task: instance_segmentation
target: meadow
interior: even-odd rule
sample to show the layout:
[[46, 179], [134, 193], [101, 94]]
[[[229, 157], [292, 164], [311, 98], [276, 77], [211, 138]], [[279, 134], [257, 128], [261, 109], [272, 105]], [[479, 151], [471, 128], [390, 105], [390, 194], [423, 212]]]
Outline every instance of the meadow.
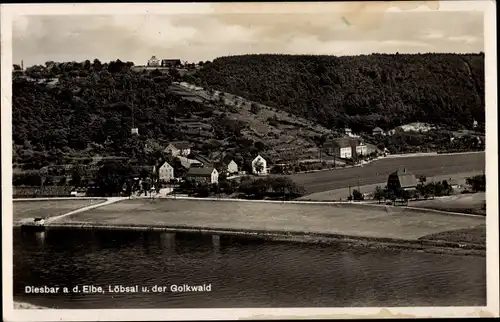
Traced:
[[15, 222], [23, 219], [39, 217], [45, 218], [60, 215], [84, 207], [104, 202], [106, 199], [74, 199], [70, 200], [53, 200], [13, 201], [13, 221]]
[[324, 233], [358, 237], [389, 238], [409, 240], [415, 240], [420, 237], [449, 230], [471, 228], [485, 223], [485, 219], [480, 217], [452, 215], [394, 207], [354, 204], [301, 204], [272, 202], [184, 200], [164, 199], [153, 200], [143, 199], [123, 200], [123, 201], [75, 214], [61, 219], [61, 223], [80, 225], [120, 226], [127, 227], [139, 226], [206, 229], [224, 229], [244, 231], [258, 230], [309, 233]]
[[338, 189], [348, 188], [349, 185], [354, 188], [358, 186], [371, 185], [386, 182], [389, 174], [399, 169], [406, 168], [407, 171], [417, 175], [423, 175], [427, 177], [440, 176], [450, 176], [461, 173], [481, 173], [485, 168], [485, 152], [475, 153], [444, 155], [432, 155], [408, 157], [389, 158], [377, 160], [362, 167], [342, 168], [326, 171], [295, 174], [290, 176], [296, 183], [302, 185], [306, 190], [308, 194]]

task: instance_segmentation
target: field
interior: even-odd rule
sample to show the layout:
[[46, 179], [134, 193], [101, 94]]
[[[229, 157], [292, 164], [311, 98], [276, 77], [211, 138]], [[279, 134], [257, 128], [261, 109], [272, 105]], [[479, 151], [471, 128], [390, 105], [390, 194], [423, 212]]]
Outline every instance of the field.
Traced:
[[477, 227], [455, 230], [447, 231], [426, 236], [421, 237], [420, 239], [433, 240], [441, 240], [449, 242], [461, 242], [472, 243], [481, 245], [486, 246], [486, 232], [487, 230], [485, 224]]
[[453, 196], [438, 198], [431, 200], [426, 200], [420, 201], [410, 202], [409, 206], [414, 207], [432, 209], [454, 212], [466, 213], [473, 214], [486, 215], [486, 210], [482, 208], [486, 203], [486, 196], [484, 192], [479, 193], [469, 194], [464, 194]]
[[106, 199], [86, 199], [84, 200], [54, 200], [20, 201], [14, 201], [13, 206], [13, 222], [28, 218], [41, 217], [45, 218], [60, 215], [87, 206], [104, 202]]
[[[299, 200], [322, 201], [332, 201], [347, 200], [349, 193], [349, 188], [347, 187], [338, 189], [314, 193], [299, 198]], [[471, 177], [475, 175], [481, 174], [481, 172], [472, 172], [468, 173], [462, 173], [450, 175], [443, 175], [439, 176], [427, 177], [427, 182], [447, 180], [451, 178], [455, 180], [456, 183], [463, 185], [465, 184], [466, 178]], [[382, 188], [386, 185], [386, 181], [368, 185], [360, 185], [359, 189], [361, 193], [374, 193], [376, 186], [381, 186]], [[351, 187], [351, 194], [353, 189], [358, 189], [358, 185]], [[441, 210], [445, 210], [447, 209], [435, 208]]]
[[476, 153], [449, 155], [439, 155], [408, 157], [388, 158], [375, 161], [362, 167], [357, 167], [310, 173], [295, 174], [290, 176], [295, 182], [303, 186], [309, 194], [325, 191], [346, 188], [350, 185], [354, 187], [365, 185], [369, 185], [386, 182], [389, 174], [399, 169], [405, 168], [416, 175], [424, 175], [428, 177], [435, 176], [451, 175], [461, 173], [471, 173], [476, 172], [481, 173], [485, 168], [485, 155], [483, 151], [480, 153]]
[[352, 236], [414, 240], [423, 236], [453, 229], [462, 229], [474, 227], [485, 223], [485, 219], [480, 217], [460, 216], [418, 211], [392, 207], [344, 204], [333, 204], [327, 205], [232, 201], [167, 200], [153, 200], [138, 199], [123, 201], [76, 214], [61, 219], [61, 223], [92, 224], [118, 226], [180, 227], [245, 230], [265, 230], [319, 233], [328, 233]]

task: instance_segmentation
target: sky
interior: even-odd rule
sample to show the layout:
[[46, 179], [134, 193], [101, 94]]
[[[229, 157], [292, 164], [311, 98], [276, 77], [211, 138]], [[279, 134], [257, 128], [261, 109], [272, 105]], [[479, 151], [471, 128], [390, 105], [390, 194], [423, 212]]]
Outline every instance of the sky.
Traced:
[[219, 10], [213, 7], [193, 13], [186, 12], [149, 14], [145, 12], [121, 14], [51, 15], [20, 15], [13, 18], [12, 33], [13, 63], [19, 63], [23, 59], [25, 67], [35, 64], [43, 64], [47, 61], [82, 61], [97, 58], [104, 62], [113, 60], [132, 61], [137, 65], [144, 65], [153, 54], [161, 59], [178, 59], [191, 62], [211, 60], [217, 57], [242, 54], [265, 53], [345, 55], [379, 53], [414, 53], [437, 52], [476, 53], [484, 50], [483, 11], [458, 11], [450, 12], [436, 11], [414, 12], [408, 11], [366, 10], [347, 8], [333, 11], [323, 10], [277, 10], [275, 5], [274, 10], [255, 10], [251, 13], [241, 10]]

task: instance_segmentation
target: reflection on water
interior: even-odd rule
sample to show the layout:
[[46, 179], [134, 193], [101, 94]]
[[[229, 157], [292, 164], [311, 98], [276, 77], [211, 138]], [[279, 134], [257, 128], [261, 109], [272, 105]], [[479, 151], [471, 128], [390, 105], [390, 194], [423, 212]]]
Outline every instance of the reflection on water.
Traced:
[[[337, 245], [316, 245], [283, 243], [231, 238], [224, 236], [197, 235], [178, 233], [122, 231], [51, 230], [40, 233], [29, 233], [14, 229], [14, 296], [16, 300], [57, 308], [110, 308], [281, 307], [409, 306], [470, 306], [486, 304], [486, 269], [484, 257], [445, 255], [401, 251], [375, 250], [347, 250]], [[108, 285], [138, 286], [169, 285], [172, 284], [212, 284], [212, 292], [188, 293], [83, 294], [75, 293], [48, 295], [23, 293], [25, 286], [65, 286], [86, 285], [101, 286], [107, 289]]]

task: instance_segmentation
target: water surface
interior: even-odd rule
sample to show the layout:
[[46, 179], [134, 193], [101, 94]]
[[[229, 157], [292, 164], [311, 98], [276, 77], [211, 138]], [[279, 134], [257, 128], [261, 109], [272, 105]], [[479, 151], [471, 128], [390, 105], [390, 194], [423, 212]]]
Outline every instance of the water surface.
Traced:
[[[434, 254], [392, 250], [345, 249], [334, 245], [315, 245], [243, 240], [237, 241], [222, 237], [218, 243], [208, 235], [176, 234], [175, 239], [171, 234], [158, 232], [116, 231], [93, 231], [70, 229], [47, 231], [43, 233], [23, 232], [14, 228], [14, 300], [61, 309], [142, 308], [184, 308], [303, 307], [423, 306], [486, 306], [486, 268], [485, 257]], [[94, 285], [107, 289], [109, 285], [149, 287], [156, 285], [169, 286], [173, 284], [211, 284], [211, 292], [187, 293], [154, 293], [116, 294], [24, 294], [25, 286], [57, 286]]]

